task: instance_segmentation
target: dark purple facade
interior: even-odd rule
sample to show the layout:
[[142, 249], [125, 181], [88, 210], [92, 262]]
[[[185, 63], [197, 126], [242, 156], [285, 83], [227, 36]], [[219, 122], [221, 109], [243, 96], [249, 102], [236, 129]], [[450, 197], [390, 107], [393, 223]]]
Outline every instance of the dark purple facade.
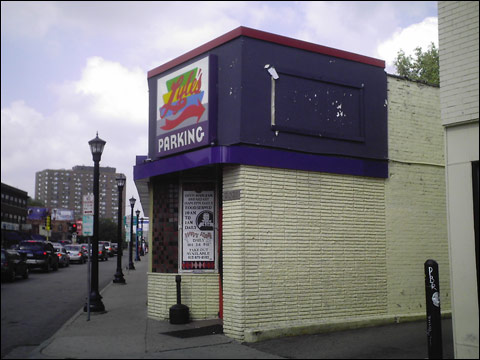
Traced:
[[[138, 157], [133, 176], [138, 180], [206, 165], [232, 163], [377, 177], [388, 177], [387, 128], [387, 82], [383, 61], [246, 28], [241, 27], [149, 72], [149, 149], [147, 158]], [[208, 117], [208, 130], [199, 146], [173, 152], [158, 152], [158, 90], [159, 78], [178, 73], [190, 64], [195, 64], [206, 57], [210, 58]]]

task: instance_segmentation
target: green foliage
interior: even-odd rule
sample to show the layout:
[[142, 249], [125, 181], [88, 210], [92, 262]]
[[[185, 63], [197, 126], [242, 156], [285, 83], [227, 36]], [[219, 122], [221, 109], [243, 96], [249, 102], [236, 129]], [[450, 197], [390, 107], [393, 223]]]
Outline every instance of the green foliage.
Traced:
[[416, 80], [425, 82], [436, 85], [439, 85], [439, 57], [438, 50], [432, 41], [427, 51], [423, 52], [421, 47], [415, 48], [415, 57], [410, 56], [406, 56], [404, 51], [400, 50], [397, 54], [394, 64], [397, 70], [398, 75], [407, 77], [412, 80]]
[[28, 197], [27, 202], [27, 206], [38, 207], [45, 207], [45, 205], [41, 200], [33, 199], [30, 197]]
[[99, 218], [99, 241], [103, 241], [116, 242], [117, 240], [117, 223], [110, 219]]

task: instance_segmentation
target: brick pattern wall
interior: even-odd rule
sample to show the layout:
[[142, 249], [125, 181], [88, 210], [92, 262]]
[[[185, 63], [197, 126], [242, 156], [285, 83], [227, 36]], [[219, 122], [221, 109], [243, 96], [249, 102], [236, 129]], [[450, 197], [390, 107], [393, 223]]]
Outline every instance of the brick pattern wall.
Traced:
[[440, 77], [442, 112], [442, 120], [445, 125], [479, 119], [479, 45], [479, 30], [478, 26], [479, 8], [479, 3], [475, 1], [438, 1], [439, 13], [439, 44], [440, 66]]
[[445, 187], [444, 146], [443, 127], [440, 120], [439, 88], [388, 76], [389, 158], [389, 177], [385, 182], [386, 196], [388, 302], [388, 312], [399, 316], [411, 314], [425, 315], [424, 280], [423, 265], [426, 260], [435, 259], [439, 265], [441, 304], [442, 312], [451, 311], [449, 266]]
[[439, 88], [391, 76], [387, 76], [388, 104], [388, 140], [389, 144], [388, 153], [390, 161], [397, 161], [433, 164], [444, 166], [444, 143], [443, 128], [441, 124], [440, 115]]
[[[189, 307], [191, 320], [197, 320], [217, 318], [219, 309], [219, 281], [218, 274], [182, 274], [181, 288], [182, 292], [181, 294], [182, 304]], [[175, 274], [148, 273], [148, 304], [147, 309], [149, 318], [160, 320], [169, 320], [169, 308], [177, 303]]]
[[244, 341], [245, 331], [291, 326], [298, 323], [324, 322], [328, 319], [349, 319], [353, 317], [383, 314], [387, 314], [387, 300], [385, 250], [385, 219], [384, 180], [339, 175], [247, 166], [237, 166], [225, 168], [223, 191], [241, 189], [241, 200], [224, 202], [223, 235], [224, 279], [224, 332], [230, 336]]
[[178, 217], [179, 189], [178, 180], [166, 180], [155, 183], [154, 188], [152, 231], [152, 272], [167, 273], [178, 273]]

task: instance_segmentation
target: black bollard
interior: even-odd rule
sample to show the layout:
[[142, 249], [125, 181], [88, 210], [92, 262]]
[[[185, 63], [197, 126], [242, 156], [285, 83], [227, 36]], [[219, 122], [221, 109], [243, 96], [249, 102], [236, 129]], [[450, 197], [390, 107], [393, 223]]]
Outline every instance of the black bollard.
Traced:
[[188, 306], [181, 304], [181, 276], [176, 274], [175, 282], [176, 280], [177, 300], [177, 304], [170, 307], [169, 311], [170, 317], [170, 324], [185, 324], [189, 322], [189, 310]]
[[438, 267], [437, 261], [431, 260], [427, 260], [424, 265], [425, 273], [426, 304], [427, 318], [427, 333], [428, 355], [429, 359], [443, 359], [441, 321], [440, 298]]

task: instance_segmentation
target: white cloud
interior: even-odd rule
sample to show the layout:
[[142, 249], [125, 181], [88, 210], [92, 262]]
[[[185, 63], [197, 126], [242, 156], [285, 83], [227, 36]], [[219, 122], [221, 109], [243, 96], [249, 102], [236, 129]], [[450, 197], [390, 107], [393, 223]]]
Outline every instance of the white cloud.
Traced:
[[75, 93], [79, 96], [88, 96], [91, 100], [91, 107], [90, 112], [107, 121], [113, 121], [132, 122], [140, 124], [144, 124], [148, 116], [148, 95], [147, 76], [145, 72], [138, 68], [130, 70], [123, 66], [119, 63], [106, 60], [99, 57], [92, 57], [87, 60], [87, 64], [82, 73], [82, 78], [73, 84]]
[[32, 179], [35, 179], [35, 172], [47, 168], [63, 168], [78, 156], [76, 151], [75, 144], [71, 139], [73, 134], [68, 132], [68, 126], [63, 117], [47, 117], [36, 110], [27, 105], [25, 101], [20, 100], [1, 110], [1, 130], [2, 134], [1, 149], [1, 158], [2, 180], [29, 193], [29, 196], [34, 197], [34, 192]]
[[386, 61], [387, 68], [387, 72], [394, 73], [395, 71], [393, 64], [399, 50], [402, 49], [407, 56], [414, 55], [414, 49], [420, 46], [424, 51], [427, 50], [432, 41], [438, 49], [438, 18], [434, 17], [428, 17], [421, 22], [402, 29], [398, 29], [390, 38], [379, 45], [377, 51], [380, 57]]

